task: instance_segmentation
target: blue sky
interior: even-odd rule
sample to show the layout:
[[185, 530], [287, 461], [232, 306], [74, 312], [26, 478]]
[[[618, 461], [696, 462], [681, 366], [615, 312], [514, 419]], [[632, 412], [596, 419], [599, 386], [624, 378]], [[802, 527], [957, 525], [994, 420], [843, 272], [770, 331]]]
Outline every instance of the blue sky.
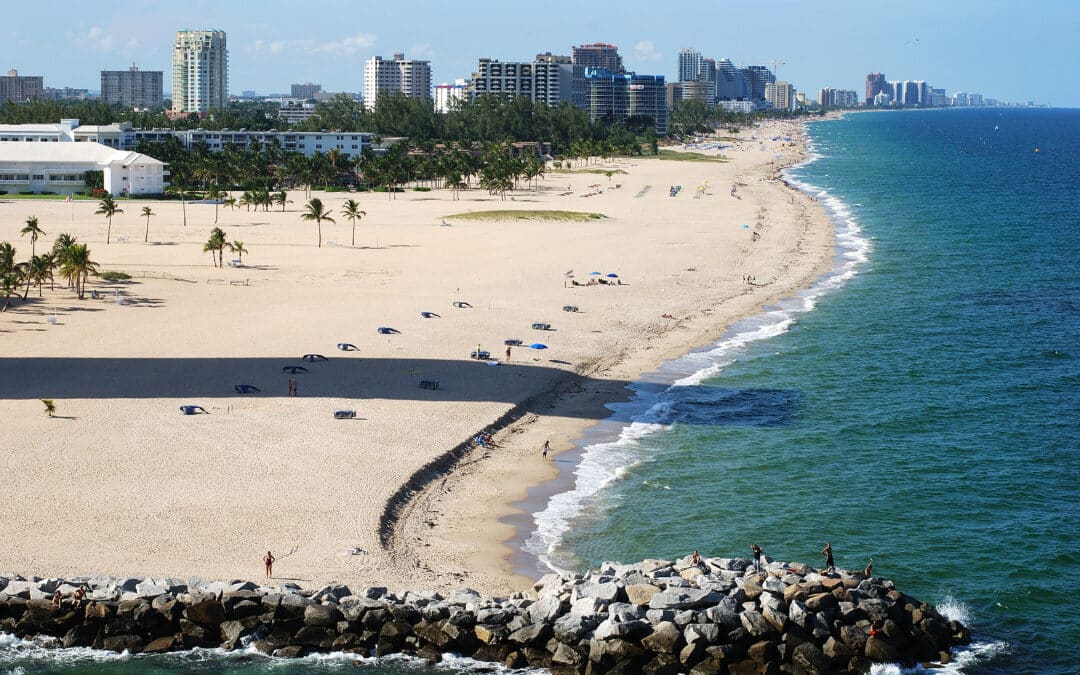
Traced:
[[734, 2], [699, 0], [695, 2], [575, 2], [560, 0], [533, 2], [412, 1], [185, 0], [169, 2], [117, 0], [90, 4], [59, 1], [6, 3], [0, 34], [0, 68], [16, 67], [22, 75], [44, 75], [46, 86], [99, 89], [101, 69], [123, 69], [135, 61], [144, 70], [165, 70], [165, 87], [170, 90], [172, 41], [177, 28], [220, 28], [227, 32], [230, 57], [230, 91], [287, 92], [291, 83], [315, 81], [330, 91], [361, 91], [364, 60], [404, 51], [407, 57], [430, 59], [435, 83], [469, 76], [481, 56], [504, 60], [530, 60], [538, 52], [570, 53], [570, 45], [595, 42], [618, 44], [627, 68], [674, 79], [678, 49], [691, 46], [709, 57], [729, 58], [739, 65], [784, 60], [778, 75], [814, 97], [821, 86], [863, 90], [866, 72], [881, 71], [890, 79], [922, 79], [951, 93], [962, 90], [1002, 99], [1080, 107], [1076, 38], [1080, 33], [1080, 2], [1073, 0], [914, 0], [894, 2], [825, 0]]

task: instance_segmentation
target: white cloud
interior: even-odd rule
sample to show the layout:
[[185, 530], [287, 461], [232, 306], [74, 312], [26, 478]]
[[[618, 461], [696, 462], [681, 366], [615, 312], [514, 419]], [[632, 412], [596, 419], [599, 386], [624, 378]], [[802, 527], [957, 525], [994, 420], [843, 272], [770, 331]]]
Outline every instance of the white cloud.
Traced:
[[313, 53], [326, 53], [341, 56], [352, 56], [371, 47], [375, 44], [376, 39], [375, 35], [360, 32], [353, 36], [347, 37], [340, 40], [316, 44], [309, 48], [309, 51]]
[[634, 45], [634, 53], [636, 61], [645, 62], [654, 62], [659, 61], [663, 58], [663, 54], [657, 51], [652, 40], [641, 40]]
[[65, 34], [69, 41], [76, 46], [86, 48], [107, 52], [113, 50], [116, 44], [116, 40], [114, 36], [98, 26], [94, 26], [84, 33], [78, 33], [66, 32]]

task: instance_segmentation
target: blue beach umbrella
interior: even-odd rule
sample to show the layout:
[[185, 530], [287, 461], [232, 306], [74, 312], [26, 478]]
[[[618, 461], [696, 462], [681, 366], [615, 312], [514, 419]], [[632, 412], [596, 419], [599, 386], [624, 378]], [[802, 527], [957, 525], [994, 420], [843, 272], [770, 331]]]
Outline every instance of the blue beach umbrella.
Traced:
[[601, 274], [601, 273], [597, 271], [594, 271], [589, 273], [590, 276], [600, 276]]
[[607, 273], [609, 274], [605, 275], [606, 277], [611, 278], [618, 278], [618, 275], [614, 273]]
[[531, 347], [529, 348], [536, 350], [541, 350], [549, 348], [545, 345], [541, 343], [534, 343], [528, 346]]

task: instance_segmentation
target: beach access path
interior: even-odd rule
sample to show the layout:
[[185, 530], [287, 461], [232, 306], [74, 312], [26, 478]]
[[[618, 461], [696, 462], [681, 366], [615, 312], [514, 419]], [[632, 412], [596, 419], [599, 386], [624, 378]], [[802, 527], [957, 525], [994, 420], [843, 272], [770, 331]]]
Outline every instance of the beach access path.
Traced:
[[[30, 247], [17, 233], [33, 214], [47, 234], [36, 246], [47, 249], [60, 231], [86, 242], [102, 268], [132, 274], [128, 282], [90, 281], [99, 298], [80, 301], [60, 286], [0, 314], [0, 469], [8, 478], [0, 503], [6, 519], [0, 570], [36, 575], [112, 574], [246, 579], [260, 572], [262, 553], [273, 550], [277, 577], [312, 586], [331, 581], [408, 588], [473, 587], [488, 593], [522, 589], [528, 582], [510, 571], [512, 530], [500, 521], [529, 488], [554, 477], [556, 464], [539, 456], [547, 438], [558, 456], [641, 372], [717, 338], [731, 322], [805, 286], [831, 265], [832, 227], [821, 208], [774, 179], [779, 168], [800, 158], [801, 145], [771, 139], [799, 133], [795, 125], [772, 123], [723, 151], [725, 162], [619, 158], [547, 173], [536, 188], [512, 191], [506, 200], [481, 190], [399, 193], [318, 193], [338, 222], [322, 224], [324, 245], [317, 248], [315, 226], [299, 218], [306, 195], [296, 190], [284, 212], [220, 208], [217, 225], [247, 249], [242, 266], [213, 267], [202, 246], [215, 222], [213, 205], [188, 204], [185, 228], [180, 203], [122, 201], [109, 246], [94, 202], [0, 200], [0, 240], [12, 241], [21, 257]], [[388, 507], [421, 469], [501, 418], [507, 425], [494, 437], [498, 446], [469, 454], [449, 473], [415, 486], [386, 537], [379, 535]], [[493, 209], [589, 211], [606, 217], [582, 222], [460, 220], [450, 214]], [[506, 338], [522, 339], [508, 363], [493, 366], [467, 358], [478, 344], [501, 362]], [[356, 226], [356, 247], [340, 206], [353, 197], [368, 214]], [[615, 273], [623, 285], [572, 286], [568, 270], [578, 282]], [[143, 205], [152, 206], [149, 243], [143, 243]], [[180, 405], [201, 405], [209, 414], [182, 416]], [[45, 417], [41, 398], [56, 400], [56, 418]], [[334, 419], [334, 410], [356, 410], [355, 419]], [[240, 396], [239, 384], [254, 385], [262, 391]], [[302, 362], [303, 354], [323, 354], [328, 361]], [[420, 380], [439, 381], [438, 390], [418, 387]], [[288, 379], [296, 379], [297, 396], [288, 396]], [[551, 331], [532, 330], [534, 322], [550, 323]], [[338, 351], [339, 342], [355, 344], [357, 351]]]

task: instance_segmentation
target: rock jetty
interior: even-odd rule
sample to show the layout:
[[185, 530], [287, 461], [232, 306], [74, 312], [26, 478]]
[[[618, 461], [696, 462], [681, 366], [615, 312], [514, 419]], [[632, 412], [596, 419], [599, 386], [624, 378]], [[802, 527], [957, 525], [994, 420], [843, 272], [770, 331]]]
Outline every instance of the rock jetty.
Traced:
[[[58, 647], [82, 646], [133, 653], [156, 653], [200, 647], [254, 648], [277, 657], [298, 657], [314, 652], [339, 651], [364, 655], [410, 654], [435, 662], [448, 652], [508, 666], [542, 668], [561, 673], [795, 673], [866, 672], [873, 662], [948, 662], [951, 647], [969, 643], [968, 629], [900, 591], [889, 581], [840, 570], [824, 574], [804, 564], [768, 561], [758, 573], [746, 559], [709, 558], [700, 562], [649, 560], [630, 565], [608, 563], [586, 574], [551, 574], [539, 579], [531, 592], [491, 599], [466, 588], [443, 594], [432, 591], [393, 593], [379, 586], [353, 590], [337, 584], [310, 591], [291, 584], [271, 588], [246, 581], [231, 582], [95, 576], [64, 579], [0, 577], [0, 631], [23, 637], [38, 637]], [[80, 587], [86, 596], [77, 607], [71, 598]], [[64, 599], [59, 608], [51, 601], [57, 590]]]

